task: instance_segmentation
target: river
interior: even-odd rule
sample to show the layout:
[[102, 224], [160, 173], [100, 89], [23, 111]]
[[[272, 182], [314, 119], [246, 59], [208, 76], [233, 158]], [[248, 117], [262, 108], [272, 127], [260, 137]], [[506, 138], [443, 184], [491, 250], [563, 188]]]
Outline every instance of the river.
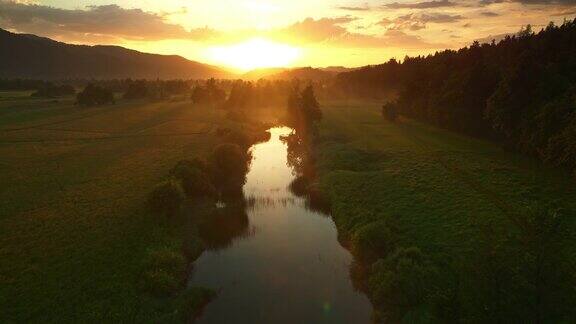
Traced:
[[305, 199], [292, 194], [288, 187], [296, 176], [287, 159], [287, 145], [281, 138], [291, 133], [292, 129], [285, 127], [270, 128], [271, 139], [267, 142], [254, 145], [251, 149], [253, 158], [243, 191], [249, 205], [244, 211], [220, 222], [212, 231], [224, 232], [210, 236], [220, 238], [194, 264], [189, 285], [211, 288], [217, 291], [218, 295], [206, 308], [197, 322], [202, 323], [369, 323], [372, 308], [367, 297], [355, 289], [350, 278], [350, 268], [353, 261], [351, 254], [338, 243], [336, 228], [330, 216], [307, 208]]

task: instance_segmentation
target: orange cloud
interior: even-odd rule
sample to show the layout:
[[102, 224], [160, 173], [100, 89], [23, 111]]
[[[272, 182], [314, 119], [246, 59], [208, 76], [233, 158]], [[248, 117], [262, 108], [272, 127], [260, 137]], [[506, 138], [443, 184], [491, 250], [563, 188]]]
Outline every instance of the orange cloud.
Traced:
[[144, 11], [140, 9], [125, 9], [116, 5], [90, 6], [83, 10], [78, 9], [69, 10], [34, 4], [28, 4], [11, 1], [0, 0], [0, 23], [5, 27], [20, 31], [58, 37], [58, 38], [70, 41], [90, 41], [97, 42], [105, 39], [110, 41], [120, 39], [139, 40], [184, 39], [204, 39], [214, 36], [216, 31], [206, 28], [188, 31], [179, 25], [168, 23], [163, 15]]

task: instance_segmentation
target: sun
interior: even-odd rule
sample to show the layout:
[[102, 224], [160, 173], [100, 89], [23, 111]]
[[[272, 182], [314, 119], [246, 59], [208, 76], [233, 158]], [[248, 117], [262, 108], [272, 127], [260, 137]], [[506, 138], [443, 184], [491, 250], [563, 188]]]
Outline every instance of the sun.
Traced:
[[290, 65], [301, 56], [301, 49], [285, 44], [278, 43], [262, 38], [253, 38], [241, 43], [227, 46], [212, 47], [208, 49], [208, 54], [211, 60], [217, 63], [238, 69], [243, 71], [247, 71], [259, 68], [280, 67], [286, 67]]

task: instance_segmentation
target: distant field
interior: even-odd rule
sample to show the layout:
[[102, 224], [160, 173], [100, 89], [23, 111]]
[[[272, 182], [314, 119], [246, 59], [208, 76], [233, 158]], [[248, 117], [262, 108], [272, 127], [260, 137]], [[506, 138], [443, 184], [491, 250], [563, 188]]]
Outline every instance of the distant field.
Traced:
[[[452, 264], [462, 278], [461, 286], [472, 285], [459, 292], [466, 295], [459, 311], [471, 320], [481, 318], [486, 296], [478, 276], [486, 275], [481, 268], [486, 261], [487, 251], [507, 242], [507, 237], [519, 232], [515, 220], [530, 207], [538, 203], [545, 203], [560, 207], [571, 216], [576, 208], [576, 193], [573, 176], [568, 172], [547, 168], [530, 158], [506, 151], [494, 144], [458, 135], [406, 120], [396, 124], [384, 121], [380, 114], [380, 104], [367, 102], [335, 102], [323, 104], [324, 118], [321, 127], [321, 140], [317, 153], [320, 185], [329, 196], [333, 205], [333, 215], [341, 233], [351, 237], [367, 224], [385, 222], [394, 224], [400, 232], [398, 245], [405, 247], [416, 246], [441, 263]], [[573, 271], [576, 252], [574, 244], [575, 220], [571, 217], [565, 229], [571, 235], [566, 246], [569, 257], [565, 261]], [[499, 263], [511, 267], [522, 266], [523, 252], [513, 246], [507, 246], [511, 256]], [[509, 291], [516, 298], [524, 298], [521, 292]], [[557, 307], [567, 307], [568, 301], [562, 301]]]
[[206, 154], [211, 150], [216, 142], [214, 130], [224, 120], [223, 113], [210, 109], [195, 109], [189, 101], [152, 103], [144, 102], [121, 103], [110, 106], [83, 108], [74, 106], [72, 98], [53, 100], [29, 98], [30, 93], [2, 92], [0, 98], [0, 197], [2, 204], [0, 215], [0, 322], [74, 322], [101, 321], [156, 322], [162, 306], [142, 296], [137, 283], [142, 271], [143, 257], [150, 246], [170, 243], [170, 237], [144, 206], [146, 195], [178, 160]]

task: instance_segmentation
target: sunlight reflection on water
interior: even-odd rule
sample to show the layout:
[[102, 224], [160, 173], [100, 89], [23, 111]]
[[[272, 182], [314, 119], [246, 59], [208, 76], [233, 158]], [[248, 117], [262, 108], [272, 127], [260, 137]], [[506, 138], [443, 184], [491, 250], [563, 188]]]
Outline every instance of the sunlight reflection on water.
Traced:
[[255, 145], [251, 148], [253, 159], [244, 189], [245, 202], [243, 211], [224, 216], [204, 232], [216, 243], [196, 261], [189, 285], [208, 287], [218, 291], [218, 297], [208, 305], [198, 322], [205, 323], [366, 323], [370, 321], [371, 306], [367, 298], [361, 293], [355, 290], [350, 278], [351, 256], [337, 241], [337, 232], [331, 218], [319, 212], [307, 209], [306, 200], [290, 192], [289, 186], [296, 176], [287, 161], [287, 144], [280, 138], [293, 132], [290, 128], [281, 127], [270, 130], [272, 136], [268, 142]]

